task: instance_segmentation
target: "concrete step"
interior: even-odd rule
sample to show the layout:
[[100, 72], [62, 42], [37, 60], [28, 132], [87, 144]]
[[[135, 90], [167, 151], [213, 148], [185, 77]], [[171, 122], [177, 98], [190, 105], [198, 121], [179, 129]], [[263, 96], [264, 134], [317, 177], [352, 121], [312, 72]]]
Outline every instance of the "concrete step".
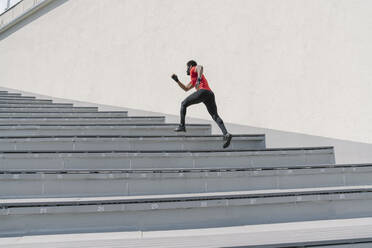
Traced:
[[14, 93], [4, 92], [0, 92], [0, 96], [21, 96], [21, 94], [19, 93]]
[[291, 248], [308, 247], [319, 248], [323, 247], [332, 248], [370, 248], [372, 243], [372, 218], [360, 218], [308, 221], [272, 224], [247, 225], [228, 227], [185, 229], [157, 231], [142, 231], [102, 232], [71, 234], [16, 236], [4, 238], [0, 238], [0, 246], [10, 248], [45, 248], [56, 247], [60, 248], [103, 247], [110, 248], [115, 247], [138, 248], [154, 247], [169, 248], [192, 248], [196, 247], [211, 248], [231, 247], [258, 248]]
[[130, 170], [126, 169], [108, 170], [103, 169], [98, 170], [0, 170], [0, 198], [63, 197], [130, 195], [150, 195], [219, 192], [273, 189], [287, 189], [346, 186], [372, 185], [372, 164], [364, 165], [293, 166], [289, 168], [284, 167], [266, 168], [222, 168], [190, 169], [156, 169]]
[[[90, 151], [113, 150], [138, 150], [142, 151], [161, 150], [220, 150], [223, 142], [223, 137], [219, 135], [207, 136], [140, 136], [136, 137], [130, 136], [119, 136], [112, 135], [110, 136], [61, 136], [57, 137], [53, 136], [31, 137], [0, 137], [0, 150], [21, 150], [25, 151], [29, 150], [36, 151]], [[230, 145], [227, 150], [245, 149], [265, 149], [265, 135], [235, 135]]]
[[146, 196], [129, 196], [91, 197], [4, 199], [0, 199], [0, 235], [30, 234], [51, 233], [57, 233], [106, 231], [110, 230], [121, 231], [161, 230], [216, 227], [306, 221], [368, 217], [372, 216], [372, 186], [345, 186], [343, 187], [333, 187], [298, 189], [244, 191], [222, 192], [191, 194], [152, 195]]
[[81, 135], [128, 135], [132, 136], [151, 135], [149, 136], [160, 135], [211, 135], [211, 124], [192, 124], [186, 125], [187, 132], [177, 133], [173, 131], [179, 124], [114, 124], [105, 125], [107, 124], [92, 125], [88, 124], [80, 125], [69, 124], [59, 125], [30, 125], [24, 124], [22, 125], [0, 125], [0, 137], [11, 136], [36, 136], [45, 135], [49, 136], [68, 135], [72, 136]]
[[7, 113], [26, 112], [52, 112], [56, 113], [65, 112], [97, 112], [99, 108], [95, 107], [62, 107], [42, 108], [36, 107], [22, 108], [18, 108], [14, 107], [8, 108], [4, 107], [0, 107], [0, 113]]
[[18, 100], [32, 99], [36, 99], [36, 97], [32, 96], [20, 96], [14, 95], [16, 96], [12, 95], [14, 96], [10, 95], [0, 95], [0, 100], [10, 100], [8, 99], [13, 100], [11, 99]]
[[313, 221], [272, 224], [238, 226], [230, 227], [186, 229], [159, 231], [142, 231], [102, 232], [71, 234], [41, 235], [20, 236], [0, 238], [0, 246], [10, 248], [43, 248], [56, 247], [60, 248], [103, 247], [110, 248], [115, 247], [138, 248], [151, 248], [155, 247], [168, 248], [192, 248], [196, 247], [211, 248], [229, 247], [260, 248], [291, 248], [306, 247], [321, 248], [325, 247], [330, 248], [370, 248], [372, 241], [371, 235], [372, 231], [371, 224], [371, 218], [356, 218], [352, 219], [348, 219]]
[[0, 112], [0, 118], [5, 117], [30, 118], [28, 117], [49, 118], [106, 118], [123, 117], [127, 117], [129, 112], [125, 111], [110, 111], [88, 112], [34, 112], [26, 111], [24, 112], [10, 112], [4, 113]]
[[23, 117], [0, 117], [0, 124], [17, 124], [21, 125], [26, 124], [39, 125], [46, 124], [55, 125], [74, 124], [79, 125], [92, 124], [96, 125], [101, 124], [133, 124], [156, 123], [165, 123], [165, 116], [132, 116], [130, 117], [119, 117], [111, 118], [107, 117], [101, 118], [81, 118], [77, 117], [73, 118], [44, 117], [43, 118], [33, 117], [21, 118]]
[[209, 168], [243, 167], [243, 168], [264, 167], [293, 166], [311, 164], [317, 165], [322, 164], [334, 164], [335, 160], [333, 147], [317, 147], [315, 148], [283, 148], [259, 150], [203, 151], [127, 151], [63, 151], [59, 152], [47, 151], [43, 152], [39, 151], [34, 152], [30, 151], [25, 152], [17, 151], [0, 151], [0, 170], [19, 169], [31, 170], [38, 169], [46, 169], [50, 170], [59, 169], [88, 169], [92, 170], [99, 169], [153, 169], [168, 168], [172, 169]]
[[33, 104], [27, 103], [28, 104], [20, 103], [4, 103], [0, 102], [0, 108], [58, 108], [72, 108], [73, 106], [73, 104], [67, 103], [46, 103], [48, 104], [40, 103], [31, 103]]
[[53, 102], [52, 100], [44, 99], [25, 99], [21, 100], [17, 99], [4, 99], [0, 98], [0, 103], [7, 104], [53, 104]]

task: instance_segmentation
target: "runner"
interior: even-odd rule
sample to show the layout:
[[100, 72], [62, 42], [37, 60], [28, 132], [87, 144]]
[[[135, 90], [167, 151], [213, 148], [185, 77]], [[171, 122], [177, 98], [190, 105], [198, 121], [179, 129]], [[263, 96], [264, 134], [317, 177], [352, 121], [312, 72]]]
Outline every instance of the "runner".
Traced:
[[217, 124], [221, 130], [224, 136], [225, 143], [223, 144], [223, 148], [227, 148], [230, 144], [232, 137], [231, 133], [228, 133], [222, 120], [219, 116], [217, 112], [217, 107], [215, 102], [215, 98], [214, 94], [210, 88], [206, 79], [203, 73], [203, 67], [197, 64], [194, 60], [190, 60], [187, 64], [187, 75], [191, 75], [191, 79], [190, 83], [186, 86], [181, 82], [179, 80], [176, 74], [172, 74], [171, 78], [178, 83], [179, 87], [185, 91], [189, 91], [191, 89], [195, 87], [196, 90], [197, 91], [187, 97], [181, 104], [180, 119], [180, 125], [173, 131], [178, 132], [186, 132], [185, 123], [186, 110], [188, 106], [199, 103], [203, 102], [212, 118]]

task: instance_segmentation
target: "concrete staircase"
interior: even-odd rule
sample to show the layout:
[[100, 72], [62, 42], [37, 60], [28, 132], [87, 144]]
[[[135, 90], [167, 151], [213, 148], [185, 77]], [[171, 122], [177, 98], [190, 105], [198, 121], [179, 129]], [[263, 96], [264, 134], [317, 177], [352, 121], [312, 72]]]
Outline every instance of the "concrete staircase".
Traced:
[[164, 116], [130, 116], [124, 111], [102, 112], [94, 107], [75, 107], [71, 104], [59, 104], [47, 99], [38, 99], [0, 90], [0, 236], [116, 231], [145, 231], [208, 228], [326, 220], [333, 219], [363, 218], [372, 216], [372, 164], [336, 165], [333, 147], [265, 148], [265, 134], [235, 135], [229, 149], [222, 149], [223, 140], [221, 135], [211, 135], [211, 126], [202, 124], [187, 124], [187, 132], [179, 134], [172, 131], [178, 125], [166, 123]]

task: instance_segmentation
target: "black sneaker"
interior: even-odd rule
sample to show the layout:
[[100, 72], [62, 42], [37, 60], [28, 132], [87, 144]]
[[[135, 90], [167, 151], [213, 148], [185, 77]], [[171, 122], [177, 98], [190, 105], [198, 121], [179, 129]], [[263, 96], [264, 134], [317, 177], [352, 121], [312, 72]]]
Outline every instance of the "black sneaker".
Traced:
[[229, 133], [225, 134], [227, 135], [224, 135], [223, 140], [224, 138], [225, 142], [223, 145], [223, 148], [227, 148], [230, 144], [232, 137], [233, 136]]
[[179, 125], [176, 129], [173, 130], [176, 132], [186, 132], [185, 126], [183, 126]]

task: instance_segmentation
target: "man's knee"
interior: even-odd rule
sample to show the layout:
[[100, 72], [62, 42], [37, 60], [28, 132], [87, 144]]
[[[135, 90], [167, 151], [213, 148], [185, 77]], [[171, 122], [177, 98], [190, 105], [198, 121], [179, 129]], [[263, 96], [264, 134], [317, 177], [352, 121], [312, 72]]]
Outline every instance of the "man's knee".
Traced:
[[182, 100], [181, 107], [182, 108], [187, 108], [188, 107], [188, 103], [185, 99], [183, 102]]

